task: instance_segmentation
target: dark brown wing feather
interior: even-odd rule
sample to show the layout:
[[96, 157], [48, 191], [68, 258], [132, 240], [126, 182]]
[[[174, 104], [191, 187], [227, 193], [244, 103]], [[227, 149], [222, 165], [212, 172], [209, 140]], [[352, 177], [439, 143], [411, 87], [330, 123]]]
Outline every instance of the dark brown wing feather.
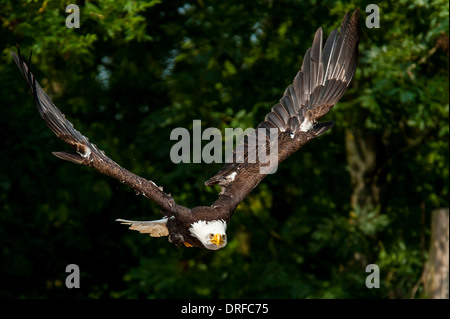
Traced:
[[[300, 126], [306, 121], [310, 121], [314, 124], [336, 104], [345, 92], [355, 72], [358, 59], [359, 25], [359, 10], [356, 10], [351, 17], [350, 12], [346, 14], [341, 25], [340, 32], [333, 30], [322, 48], [322, 39], [323, 35], [322, 28], [317, 29], [312, 46], [308, 49], [305, 55], [301, 69], [294, 79], [293, 84], [286, 89], [280, 101], [283, 111], [275, 106], [265, 119], [278, 127], [281, 133], [288, 129], [295, 134], [300, 130]], [[289, 118], [296, 117], [297, 121], [293, 122], [294, 127], [288, 126], [285, 117], [283, 123], [273, 120], [272, 113], [280, 114], [281, 112], [289, 114]]]
[[[288, 86], [278, 104], [273, 107], [264, 120], [258, 127], [267, 129], [274, 128], [278, 129], [278, 137], [279, 163], [311, 139], [321, 135], [334, 125], [334, 122], [316, 123], [319, 119], [327, 113], [335, 105], [345, 92], [355, 72], [358, 58], [359, 26], [359, 10], [356, 10], [351, 17], [348, 12], [344, 18], [339, 33], [334, 29], [327, 39], [324, 46], [322, 46], [323, 33], [321, 27], [317, 30], [311, 47], [306, 51], [301, 69], [295, 77], [292, 85]], [[218, 173], [206, 182], [207, 186], [218, 184], [222, 187], [223, 198], [218, 200], [217, 205], [221, 204], [225, 197], [232, 197], [233, 205], [237, 205], [239, 200], [255, 187], [263, 177], [258, 172], [259, 163], [249, 163], [247, 159], [249, 152], [255, 152], [255, 145], [251, 145], [248, 138], [244, 138], [232, 154], [233, 162], [225, 164]], [[239, 158], [240, 162], [235, 160]]]
[[159, 187], [153, 182], [136, 175], [123, 168], [111, 159], [86, 137], [76, 130], [73, 126], [53, 103], [38, 83], [20, 54], [19, 47], [17, 56], [13, 51], [11, 54], [16, 64], [27, 82], [33, 96], [36, 105], [41, 116], [52, 131], [62, 140], [71, 146], [76, 151], [72, 153], [66, 152], [54, 152], [53, 154], [59, 158], [79, 164], [90, 166], [102, 173], [118, 180], [122, 183], [126, 184], [133, 188], [137, 193], [142, 194], [146, 197], [153, 200], [163, 208], [164, 212], [168, 215], [176, 215], [180, 213], [188, 213], [191, 211], [187, 208], [176, 204], [171, 196], [162, 191], [162, 187]]

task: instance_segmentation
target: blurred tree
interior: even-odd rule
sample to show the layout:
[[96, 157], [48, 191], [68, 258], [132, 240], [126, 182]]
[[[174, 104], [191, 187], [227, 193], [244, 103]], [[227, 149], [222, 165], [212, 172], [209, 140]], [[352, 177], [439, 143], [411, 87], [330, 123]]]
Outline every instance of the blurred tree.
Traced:
[[441, 209], [432, 211], [432, 221], [430, 245], [429, 254], [429, 258], [424, 267], [424, 270], [421, 281], [423, 281], [426, 296], [435, 299], [449, 299], [449, 209]]
[[[382, 2], [380, 6], [380, 29], [364, 27], [366, 1], [216, 1], [75, 1], [81, 10], [80, 29], [65, 28], [67, 1], [20, 1], [0, 0], [1, 76], [0, 96], [2, 149], [0, 183], [1, 296], [10, 298], [65, 297], [94, 298], [248, 297], [285, 298], [394, 298], [425, 297], [422, 286], [416, 286], [427, 258], [431, 211], [448, 205], [448, 110], [448, 2], [442, 0]], [[192, 128], [192, 120], [201, 118], [203, 128], [255, 127], [293, 79], [317, 28], [322, 25], [326, 35], [339, 25], [344, 13], [361, 7], [362, 33], [358, 69], [349, 91], [324, 120], [337, 120], [334, 129], [284, 162], [275, 175], [267, 177], [238, 208], [228, 231], [229, 245], [218, 252], [174, 248], [165, 241], [130, 232], [114, 222], [114, 218], [149, 219], [160, 218], [157, 206], [117, 183], [89, 169], [60, 161], [50, 154], [66, 147], [46, 128], [34, 108], [33, 101], [8, 53], [18, 42], [26, 55], [32, 50], [31, 66], [42, 86], [75, 126], [121, 165], [164, 186], [181, 203], [188, 206], [212, 203], [218, 189], [205, 189], [203, 182], [215, 173], [222, 164], [174, 164], [167, 160], [174, 141], [168, 138], [173, 127]], [[80, 265], [82, 290], [65, 288], [65, 267], [72, 263]], [[380, 289], [365, 288], [365, 266], [375, 262], [381, 269]]]

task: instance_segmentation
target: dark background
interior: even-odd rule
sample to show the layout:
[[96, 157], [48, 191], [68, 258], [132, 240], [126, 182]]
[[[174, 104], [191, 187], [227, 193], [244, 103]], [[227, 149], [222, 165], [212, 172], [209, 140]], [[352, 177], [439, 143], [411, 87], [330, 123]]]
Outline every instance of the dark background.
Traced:
[[[448, 207], [449, 139], [448, 58], [448, 1], [380, 2], [380, 29], [365, 27], [367, 1], [204, 1], [22, 1], [0, 0], [0, 41], [2, 53], [0, 61], [0, 130], [1, 134], [0, 179], [0, 298], [419, 298], [428, 297], [420, 278], [428, 256], [431, 211]], [[24, 56], [33, 51], [31, 66], [42, 87], [73, 124], [122, 166], [163, 186], [181, 204], [189, 207], [211, 204], [217, 196], [217, 188], [206, 188], [203, 183], [218, 171], [222, 164], [175, 164], [170, 161], [170, 132], [178, 126], [191, 130], [193, 119], [202, 119], [202, 128], [255, 127], [279, 99], [300, 68], [304, 52], [311, 45], [315, 31], [322, 25], [326, 36], [340, 25], [345, 12], [361, 8], [360, 62], [350, 87], [336, 107], [323, 120], [336, 120], [335, 128], [283, 162], [275, 175], [268, 176], [239, 206], [228, 228], [229, 243], [223, 250], [177, 249], [164, 238], [154, 238], [131, 231], [113, 220], [117, 218], [148, 220], [162, 218], [156, 205], [125, 186], [89, 168], [58, 160], [50, 152], [67, 150], [66, 145], [55, 137], [40, 118], [25, 83], [9, 54], [19, 42]], [[80, 29], [67, 29], [65, 7], [75, 2], [81, 10]], [[80, 289], [66, 289], [66, 265], [77, 264], [81, 269]], [[380, 289], [366, 289], [366, 265], [374, 263], [380, 267]]]

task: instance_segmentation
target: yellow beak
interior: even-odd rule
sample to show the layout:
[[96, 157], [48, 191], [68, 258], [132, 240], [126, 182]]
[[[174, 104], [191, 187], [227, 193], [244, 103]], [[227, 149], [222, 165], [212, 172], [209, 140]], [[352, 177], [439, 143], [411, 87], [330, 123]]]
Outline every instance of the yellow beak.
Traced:
[[215, 234], [213, 238], [209, 241], [212, 243], [217, 245], [218, 247], [219, 245], [224, 243], [224, 240], [223, 240], [221, 235], [219, 234]]

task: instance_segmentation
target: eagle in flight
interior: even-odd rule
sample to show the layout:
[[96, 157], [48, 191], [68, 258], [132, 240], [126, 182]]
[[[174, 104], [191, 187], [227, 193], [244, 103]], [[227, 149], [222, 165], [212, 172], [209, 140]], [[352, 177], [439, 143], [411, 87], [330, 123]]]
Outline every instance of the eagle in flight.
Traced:
[[[30, 88], [39, 112], [44, 121], [57, 136], [73, 148], [75, 152], [52, 152], [58, 158], [78, 164], [86, 165], [131, 187], [138, 193], [156, 202], [164, 215], [163, 219], [152, 221], [137, 221], [117, 219], [121, 223], [130, 225], [130, 229], [155, 237], [168, 236], [168, 240], [177, 246], [198, 247], [214, 250], [224, 247], [227, 243], [226, 228], [238, 205], [260, 182], [267, 174], [261, 173], [261, 167], [268, 164], [249, 160], [250, 151], [255, 150], [255, 143], [250, 143], [248, 135], [242, 140], [245, 147], [243, 152], [236, 147], [233, 152], [233, 161], [225, 164], [216, 175], [204, 183], [208, 186], [218, 184], [221, 189], [218, 198], [212, 205], [188, 208], [176, 203], [173, 198], [154, 182], [134, 174], [122, 167], [110, 158], [72, 125], [52, 102], [36, 80], [22, 56], [18, 47], [18, 54], [10, 53]], [[278, 150], [276, 161], [280, 163], [308, 142], [321, 135], [333, 126], [334, 122], [318, 123], [319, 119], [330, 111], [343, 95], [350, 83], [356, 69], [358, 58], [359, 28], [359, 9], [351, 15], [348, 11], [343, 20], [339, 32], [333, 30], [323, 45], [323, 32], [321, 27], [316, 31], [312, 45], [305, 53], [301, 69], [296, 75], [292, 84], [288, 86], [278, 104], [274, 106], [256, 129], [270, 131], [276, 130]]]

